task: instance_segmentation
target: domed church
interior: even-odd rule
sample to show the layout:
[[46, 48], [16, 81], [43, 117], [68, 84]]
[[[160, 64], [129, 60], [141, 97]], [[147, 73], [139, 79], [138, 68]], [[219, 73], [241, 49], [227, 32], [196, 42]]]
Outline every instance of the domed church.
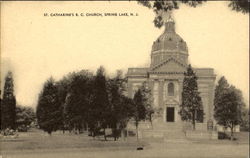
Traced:
[[[169, 18], [165, 23], [165, 30], [153, 43], [151, 53], [151, 63], [149, 67], [137, 68], [128, 68], [127, 77], [127, 86], [128, 90], [127, 92], [129, 97], [133, 98], [134, 94], [143, 83], [146, 83], [147, 87], [150, 88], [153, 99], [153, 107], [155, 111], [153, 118], [153, 124], [157, 126], [158, 125], [163, 128], [171, 127], [171, 128], [182, 124], [181, 118], [178, 112], [179, 112], [181, 101], [183, 85], [184, 73], [186, 70], [189, 63], [188, 60], [188, 49], [187, 44], [176, 32], [175, 27], [175, 23], [173, 19]], [[199, 114], [204, 114], [203, 120], [198, 121], [195, 129], [201, 128], [207, 130], [207, 122], [213, 120], [213, 105], [215, 84], [215, 80], [216, 76], [212, 68], [193, 68], [198, 78], [198, 89], [202, 98], [203, 110]]]

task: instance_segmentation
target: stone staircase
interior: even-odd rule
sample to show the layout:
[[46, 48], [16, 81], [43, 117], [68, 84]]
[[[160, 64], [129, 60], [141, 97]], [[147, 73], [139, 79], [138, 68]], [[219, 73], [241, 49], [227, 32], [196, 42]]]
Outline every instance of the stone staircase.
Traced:
[[188, 139], [197, 140], [214, 140], [218, 139], [218, 132], [216, 131], [204, 131], [198, 130], [192, 131], [194, 130], [189, 130], [187, 131], [186, 132], [186, 136]]
[[183, 128], [182, 124], [174, 123], [160, 123], [162, 124], [158, 124], [154, 125], [152, 129], [147, 129], [141, 130], [141, 137], [144, 138], [160, 138], [165, 142], [183, 142], [187, 141], [186, 138], [184, 130], [183, 132]]
[[[212, 132], [211, 131], [207, 131], [206, 126], [206, 124], [197, 124], [196, 126], [196, 130], [194, 131], [193, 132], [191, 124], [180, 122], [172, 122], [174, 123], [168, 122], [158, 122], [153, 124], [153, 127], [150, 122], [140, 122], [139, 127], [139, 138], [161, 141], [168, 142], [189, 142], [189, 140], [193, 140], [198, 139], [198, 140], [205, 139], [217, 139], [218, 135], [216, 131]], [[136, 129], [134, 125], [135, 124], [130, 124], [128, 130], [134, 131], [135, 134]]]

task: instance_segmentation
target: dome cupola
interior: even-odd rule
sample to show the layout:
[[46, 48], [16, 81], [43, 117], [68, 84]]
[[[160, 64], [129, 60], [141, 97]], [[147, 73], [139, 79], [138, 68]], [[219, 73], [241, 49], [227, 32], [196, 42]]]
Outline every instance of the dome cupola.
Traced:
[[175, 23], [173, 19], [171, 18], [170, 18], [166, 21], [165, 26], [165, 32], [174, 33], [175, 33]]

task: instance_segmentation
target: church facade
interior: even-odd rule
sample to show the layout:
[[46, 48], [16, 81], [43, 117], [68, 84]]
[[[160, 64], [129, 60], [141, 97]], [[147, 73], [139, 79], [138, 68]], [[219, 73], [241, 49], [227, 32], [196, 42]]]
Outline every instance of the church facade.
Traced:
[[[176, 33], [175, 28], [175, 23], [171, 18], [166, 21], [165, 26], [165, 30], [153, 43], [151, 53], [151, 63], [149, 67], [139, 68], [128, 68], [127, 77], [127, 92], [129, 97], [133, 98], [134, 94], [144, 82], [150, 90], [153, 97], [153, 107], [155, 111], [153, 118], [153, 123], [157, 125], [158, 123], [162, 126], [171, 126], [171, 124], [181, 124], [182, 122], [181, 118], [179, 114], [180, 106], [182, 98], [182, 94], [184, 74], [186, 70], [189, 63], [188, 60], [188, 50], [187, 43]], [[200, 123], [203, 125], [203, 129], [206, 129], [208, 121], [213, 121], [213, 106], [215, 83], [216, 76], [212, 68], [193, 68], [198, 78], [198, 89], [202, 98], [203, 110], [204, 115], [203, 119]]]

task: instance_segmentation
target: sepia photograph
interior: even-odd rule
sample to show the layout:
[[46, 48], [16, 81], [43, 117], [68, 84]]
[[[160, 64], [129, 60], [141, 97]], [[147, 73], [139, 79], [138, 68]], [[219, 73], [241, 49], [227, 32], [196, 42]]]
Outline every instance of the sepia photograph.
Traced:
[[125, 1], [111, 0], [97, 1], [0, 1], [0, 34], [1, 38], [0, 55], [1, 60], [0, 119], [0, 158], [249, 158], [249, 4], [249, 0], [208, 1], [204, 0], [132, 0]]

